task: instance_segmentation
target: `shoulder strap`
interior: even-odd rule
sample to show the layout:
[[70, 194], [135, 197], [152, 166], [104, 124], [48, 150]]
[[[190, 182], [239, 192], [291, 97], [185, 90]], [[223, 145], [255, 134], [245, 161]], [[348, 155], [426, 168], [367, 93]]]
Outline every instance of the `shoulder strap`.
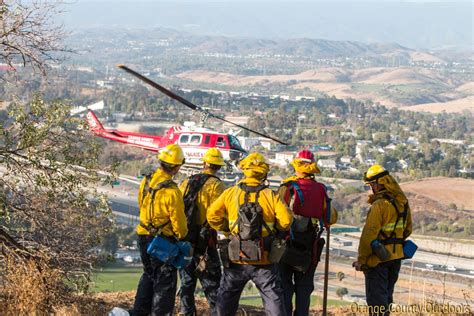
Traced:
[[404, 209], [402, 213], [400, 213], [395, 201], [394, 198], [387, 194], [382, 194], [383, 198], [389, 201], [395, 209], [397, 213], [397, 217], [394, 226], [393, 230], [390, 235], [391, 236], [387, 236], [381, 229], [381, 235], [386, 239], [395, 239], [393, 238], [396, 237], [395, 229], [398, 227], [397, 226], [401, 216], [402, 217], [403, 225], [404, 226], [405, 226], [408, 208], [408, 203], [404, 203]]
[[290, 183], [295, 192], [299, 195], [298, 196], [301, 206], [303, 205], [305, 201], [304, 197], [303, 192], [297, 181], [291, 181]]
[[[251, 192], [256, 192], [255, 203], [258, 203], [259, 193], [264, 189], [268, 187], [267, 185], [263, 184], [261, 184], [257, 186], [249, 186], [245, 184], [241, 183], [237, 186], [239, 186], [239, 188], [245, 192], [244, 200], [244, 204], [250, 203], [249, 202], [249, 196]], [[269, 234], [273, 234], [273, 232], [265, 222], [262, 217], [262, 224], [265, 228]], [[233, 225], [230, 229], [231, 233], [234, 230], [238, 223], [238, 216], [237, 218]], [[262, 216], [263, 218], [263, 213]]]
[[[165, 224], [158, 226], [160, 227], [154, 227], [153, 224], [152, 220], [152, 216], [154, 212], [154, 201], [156, 193], [160, 190], [164, 188], [171, 187], [177, 185], [171, 180], [165, 180], [156, 185], [154, 188], [149, 188], [147, 192], [151, 194], [149, 206], [148, 210], [149, 210], [149, 216], [150, 223], [148, 226], [149, 227], [153, 230], [158, 230], [158, 234], [162, 231], [160, 230], [170, 222], [168, 220]], [[143, 226], [147, 229], [148, 231], [147, 226]]]
[[145, 198], [148, 193], [149, 189], [149, 185], [152, 177], [153, 175], [153, 173], [148, 173], [144, 175], [145, 179], [145, 184], [142, 193], [142, 197], [141, 202], [143, 205], [143, 202]]
[[[185, 213], [188, 221], [188, 225], [192, 223], [194, 219], [195, 214], [189, 214], [192, 204], [195, 203], [199, 193], [203, 187], [207, 180], [213, 177], [220, 180], [218, 177], [209, 174], [199, 173], [189, 177], [185, 192], [183, 196], [185, 204]], [[203, 225], [206, 225], [208, 219], [206, 219]]]
[[241, 184], [238, 184], [239, 188], [247, 193], [254, 192], [258, 192], [268, 187], [267, 185], [263, 184], [261, 184], [257, 186], [249, 186], [243, 183], [239, 183]]

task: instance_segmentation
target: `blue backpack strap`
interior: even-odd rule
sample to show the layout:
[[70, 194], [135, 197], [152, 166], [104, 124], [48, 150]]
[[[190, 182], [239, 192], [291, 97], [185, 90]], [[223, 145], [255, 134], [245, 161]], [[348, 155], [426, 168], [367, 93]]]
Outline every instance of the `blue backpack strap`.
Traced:
[[296, 181], [291, 181], [290, 184], [294, 189], [298, 196], [300, 201], [300, 204], [303, 205], [304, 203], [304, 196], [302, 191], [301, 188]]

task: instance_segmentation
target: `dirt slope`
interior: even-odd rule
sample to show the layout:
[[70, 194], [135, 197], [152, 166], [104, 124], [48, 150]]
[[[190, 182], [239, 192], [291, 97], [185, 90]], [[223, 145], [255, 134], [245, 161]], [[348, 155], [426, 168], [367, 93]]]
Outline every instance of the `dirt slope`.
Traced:
[[459, 209], [463, 205], [465, 210], [474, 211], [474, 180], [457, 178], [436, 177], [434, 178], [429, 178], [417, 181], [402, 183], [401, 186], [405, 192], [423, 196], [446, 205], [453, 203], [455, 203]]

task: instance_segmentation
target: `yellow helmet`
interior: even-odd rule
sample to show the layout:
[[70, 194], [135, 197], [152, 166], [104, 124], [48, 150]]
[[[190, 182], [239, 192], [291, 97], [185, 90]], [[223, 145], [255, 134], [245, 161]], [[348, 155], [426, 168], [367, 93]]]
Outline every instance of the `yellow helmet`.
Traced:
[[159, 160], [172, 165], [181, 165], [185, 163], [184, 153], [183, 152], [180, 146], [176, 144], [171, 144], [169, 145], [168, 145], [163, 149], [159, 151], [158, 158]]
[[211, 149], [207, 150], [202, 159], [205, 162], [209, 164], [221, 166], [225, 166], [225, 162], [222, 154], [220, 150], [216, 148], [209, 148]]
[[371, 166], [364, 175], [364, 180], [367, 184], [368, 183], [377, 181], [380, 178], [389, 174], [390, 173], [381, 166], [376, 164], [376, 165]]
[[244, 171], [244, 175], [251, 178], [255, 174], [266, 175], [269, 170], [269, 165], [266, 160], [264, 156], [259, 153], [255, 152], [250, 154], [244, 158], [239, 162], [239, 168]]

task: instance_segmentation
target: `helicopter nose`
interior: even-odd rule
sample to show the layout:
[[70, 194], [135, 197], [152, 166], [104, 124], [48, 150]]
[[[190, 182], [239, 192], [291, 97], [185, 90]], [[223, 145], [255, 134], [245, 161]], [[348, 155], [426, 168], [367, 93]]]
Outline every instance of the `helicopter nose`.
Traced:
[[229, 155], [230, 160], [234, 161], [235, 160], [239, 160], [246, 154], [240, 151], [234, 150], [230, 150]]

